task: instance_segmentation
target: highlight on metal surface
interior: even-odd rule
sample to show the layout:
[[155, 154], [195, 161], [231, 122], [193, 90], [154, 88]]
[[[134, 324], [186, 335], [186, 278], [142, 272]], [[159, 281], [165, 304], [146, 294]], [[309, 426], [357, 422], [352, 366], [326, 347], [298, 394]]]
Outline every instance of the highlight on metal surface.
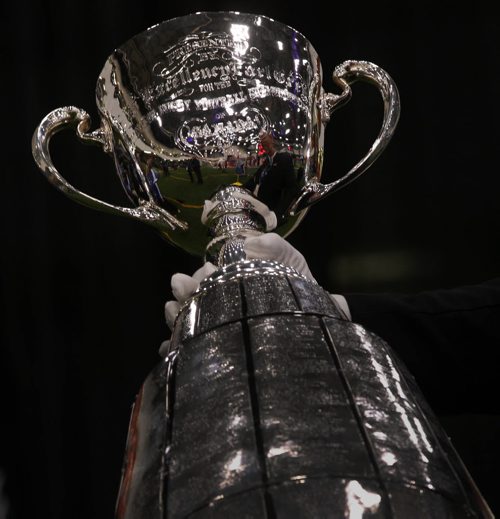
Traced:
[[151, 448], [142, 452], [129, 449], [125, 468], [132, 463], [141, 468], [129, 479], [128, 494], [121, 493], [118, 519], [195, 517], [202, 518], [249, 517], [302, 518], [319, 517], [411, 519], [452, 517], [456, 519], [493, 517], [413, 379], [388, 344], [356, 323], [348, 322], [328, 293], [290, 268], [265, 260], [248, 260], [218, 269], [181, 309], [171, 339], [171, 350], [176, 352], [175, 377], [168, 380], [169, 404], [165, 406], [165, 381], [150, 392], [157, 368], [144, 384], [150, 395], [138, 411], [140, 418], [131, 430], [136, 436], [148, 438]]

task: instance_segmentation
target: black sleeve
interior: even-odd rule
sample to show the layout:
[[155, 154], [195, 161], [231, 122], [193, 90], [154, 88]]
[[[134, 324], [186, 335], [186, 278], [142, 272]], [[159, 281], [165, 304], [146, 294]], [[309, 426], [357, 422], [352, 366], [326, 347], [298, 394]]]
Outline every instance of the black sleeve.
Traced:
[[246, 181], [242, 186], [252, 192], [252, 194], [257, 184], [257, 178], [258, 180], [260, 174], [263, 167], [261, 165], [256, 171], [252, 177]]
[[427, 292], [414, 295], [375, 295], [353, 294], [345, 296], [351, 312], [353, 320], [385, 339], [404, 361], [437, 413], [473, 412], [484, 413], [500, 413], [500, 402], [497, 383], [499, 379], [500, 319], [500, 279], [495, 279], [479, 285]]

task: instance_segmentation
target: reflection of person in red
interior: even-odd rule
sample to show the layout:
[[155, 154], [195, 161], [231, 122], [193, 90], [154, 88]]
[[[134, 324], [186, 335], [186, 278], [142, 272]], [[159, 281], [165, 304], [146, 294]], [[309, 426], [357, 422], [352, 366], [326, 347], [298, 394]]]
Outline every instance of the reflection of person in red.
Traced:
[[268, 133], [262, 133], [260, 139], [260, 144], [266, 153], [266, 157], [264, 162], [255, 173], [253, 177], [246, 182], [243, 187], [251, 191], [253, 195], [268, 206], [270, 210], [275, 211], [279, 224], [281, 223], [298, 190], [298, 184], [296, 174], [294, 170], [292, 156], [287, 152], [277, 152], [272, 135]]

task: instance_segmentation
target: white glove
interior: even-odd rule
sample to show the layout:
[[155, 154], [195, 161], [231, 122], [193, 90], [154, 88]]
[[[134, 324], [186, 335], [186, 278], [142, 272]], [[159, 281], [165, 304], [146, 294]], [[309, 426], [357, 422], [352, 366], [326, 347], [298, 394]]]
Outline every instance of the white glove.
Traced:
[[310, 280], [316, 282], [310, 271], [304, 256], [288, 242], [276, 233], [267, 233], [254, 237], [250, 237], [245, 240], [244, 250], [248, 259], [264, 259], [273, 260], [293, 268]]
[[191, 276], [181, 273], [174, 274], [171, 279], [171, 286], [173, 294], [176, 299], [175, 301], [168, 301], [165, 306], [165, 315], [167, 324], [172, 331], [174, 322], [182, 304], [191, 297], [194, 292], [199, 288], [201, 282], [215, 271], [216, 267], [211, 262], [207, 262]]
[[[288, 242], [276, 233], [267, 233], [259, 236], [246, 239], [244, 248], [248, 259], [265, 259], [274, 260], [278, 262], [291, 267], [310, 280], [316, 282], [311, 272], [303, 255]], [[351, 314], [345, 297], [339, 294], [329, 294], [348, 320], [352, 320]]]
[[[283, 238], [274, 233], [267, 233], [254, 237], [250, 237], [245, 240], [244, 250], [248, 259], [264, 259], [273, 260], [293, 268], [312, 282], [317, 282], [312, 275], [303, 255]], [[191, 276], [180, 273], [174, 274], [171, 279], [172, 292], [177, 301], [168, 301], [165, 306], [165, 314], [168, 327], [172, 329], [181, 305], [197, 290], [201, 282], [217, 269], [212, 263], [207, 262]], [[347, 302], [343, 295], [336, 294], [329, 294], [348, 320], [352, 320]], [[169, 341], [164, 341], [160, 348], [160, 355], [164, 356], [168, 350]]]
[[[172, 330], [181, 305], [197, 290], [201, 282], [215, 271], [216, 267], [211, 262], [207, 262], [191, 276], [181, 273], [174, 274], [171, 279], [171, 286], [173, 294], [176, 300], [168, 301], [165, 305], [165, 316], [168, 327]], [[170, 344], [170, 339], [161, 343], [159, 351], [160, 356], [165, 357], [168, 352]]]

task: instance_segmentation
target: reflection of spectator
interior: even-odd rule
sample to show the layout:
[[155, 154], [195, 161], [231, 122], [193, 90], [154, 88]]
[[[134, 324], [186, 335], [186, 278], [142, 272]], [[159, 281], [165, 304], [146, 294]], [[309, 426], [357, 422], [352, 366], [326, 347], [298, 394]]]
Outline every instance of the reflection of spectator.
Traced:
[[196, 176], [198, 185], [203, 183], [201, 172], [201, 168], [199, 160], [195, 157], [193, 157], [188, 163], [188, 165], [187, 170], [190, 176], [191, 182], [193, 182], [193, 178], [192, 173], [194, 172]]
[[163, 201], [163, 197], [160, 190], [158, 186], [158, 181], [160, 176], [157, 169], [154, 166], [154, 156], [149, 156], [146, 161], [147, 168], [145, 174], [145, 176], [150, 193], [156, 201], [161, 202]]
[[245, 165], [243, 160], [238, 158], [237, 163], [235, 170], [237, 175], [244, 175], [245, 173]]
[[266, 133], [261, 136], [261, 144], [267, 155], [266, 159], [254, 174], [254, 176], [245, 183], [244, 187], [252, 192], [254, 196], [267, 205], [269, 209], [275, 212], [279, 223], [282, 223], [288, 208], [291, 204], [298, 190], [298, 185], [296, 175], [294, 170], [292, 156], [287, 152], [277, 152], [275, 148], [272, 136]]
[[303, 168], [302, 166], [298, 168], [297, 173], [297, 180], [299, 185], [301, 186], [305, 184], [305, 173], [304, 166]]
[[167, 160], [163, 160], [161, 163], [161, 170], [160, 176], [169, 176], [169, 161]]
[[186, 165], [186, 169], [189, 175], [190, 179], [190, 180], [192, 183], [194, 182], [192, 172], [191, 160], [188, 160]]

